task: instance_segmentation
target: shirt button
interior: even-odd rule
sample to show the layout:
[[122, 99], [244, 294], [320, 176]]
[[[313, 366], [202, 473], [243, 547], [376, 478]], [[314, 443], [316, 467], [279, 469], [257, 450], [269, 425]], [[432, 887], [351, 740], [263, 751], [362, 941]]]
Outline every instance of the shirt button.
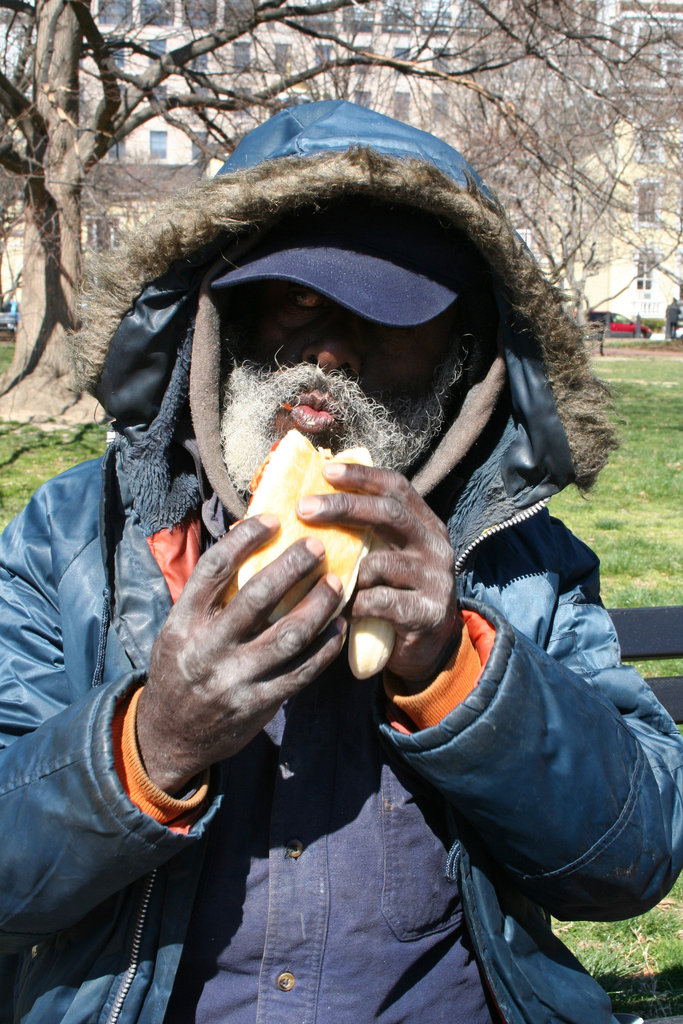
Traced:
[[280, 989], [285, 992], [289, 991], [295, 986], [295, 977], [291, 972], [285, 971], [280, 974], [277, 980], [277, 984]]
[[296, 860], [302, 853], [304, 848], [302, 841], [297, 839], [291, 839], [286, 845], [286, 856]]

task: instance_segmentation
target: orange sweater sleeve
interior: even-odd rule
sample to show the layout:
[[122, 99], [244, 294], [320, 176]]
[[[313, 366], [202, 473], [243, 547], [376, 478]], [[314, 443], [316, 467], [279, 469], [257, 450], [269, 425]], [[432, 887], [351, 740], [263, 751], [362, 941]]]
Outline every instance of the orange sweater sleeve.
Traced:
[[384, 678], [385, 693], [395, 707], [421, 730], [437, 724], [451, 711], [466, 698], [476, 685], [493, 646], [495, 631], [485, 619], [473, 612], [461, 611], [464, 624], [459, 645], [444, 668], [428, 687], [416, 694], [406, 694], [401, 679], [385, 669]]
[[175, 831], [186, 832], [202, 812], [208, 793], [209, 769], [205, 771], [195, 792], [186, 799], [178, 799], [164, 792], [149, 779], [140, 756], [136, 735], [136, 709], [143, 687], [137, 689], [117, 704], [113, 721], [114, 764], [124, 789], [130, 798], [141, 810], [162, 824], [169, 825]]

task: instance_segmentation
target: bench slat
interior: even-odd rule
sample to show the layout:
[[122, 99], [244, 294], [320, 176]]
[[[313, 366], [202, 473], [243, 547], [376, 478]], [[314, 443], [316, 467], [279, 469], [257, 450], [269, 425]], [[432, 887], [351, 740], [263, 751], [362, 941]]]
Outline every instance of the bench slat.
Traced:
[[654, 692], [657, 698], [677, 724], [683, 723], [683, 676], [673, 677], [648, 678], [647, 682]]
[[[683, 657], [683, 606], [665, 606], [661, 607], [644, 607], [621, 609], [611, 609], [609, 613], [615, 625], [624, 661]], [[683, 676], [671, 677], [647, 678], [647, 682], [676, 723], [683, 723]]]
[[683, 606], [664, 607], [647, 607], [620, 609], [612, 609], [609, 613], [616, 628], [622, 652], [622, 657], [626, 660], [683, 657]]

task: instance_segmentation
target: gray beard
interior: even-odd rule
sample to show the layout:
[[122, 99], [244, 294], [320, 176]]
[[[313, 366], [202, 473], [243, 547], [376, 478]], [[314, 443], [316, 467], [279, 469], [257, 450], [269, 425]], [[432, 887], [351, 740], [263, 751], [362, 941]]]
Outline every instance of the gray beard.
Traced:
[[316, 366], [308, 364], [274, 370], [245, 361], [231, 369], [224, 388], [221, 423], [221, 442], [223, 457], [231, 479], [238, 492], [247, 495], [252, 476], [279, 437], [275, 424], [276, 416], [286, 405], [295, 406], [298, 395], [316, 390], [329, 395], [328, 407], [336, 419], [333, 437], [313, 437], [313, 444], [321, 443], [335, 452], [362, 445], [369, 449], [374, 465], [405, 473], [427, 452], [443, 427], [449, 400], [463, 373], [460, 344], [455, 343], [447, 360], [436, 369], [431, 391], [422, 397], [400, 394], [379, 400], [366, 395], [356, 380], [339, 370], [325, 372]]

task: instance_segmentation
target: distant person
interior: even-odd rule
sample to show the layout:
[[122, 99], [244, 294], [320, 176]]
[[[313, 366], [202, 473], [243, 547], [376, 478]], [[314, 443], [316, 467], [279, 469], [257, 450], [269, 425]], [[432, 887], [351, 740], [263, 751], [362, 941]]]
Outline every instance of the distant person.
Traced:
[[665, 337], [667, 341], [676, 338], [676, 331], [678, 324], [680, 312], [680, 305], [674, 296], [666, 309]]

